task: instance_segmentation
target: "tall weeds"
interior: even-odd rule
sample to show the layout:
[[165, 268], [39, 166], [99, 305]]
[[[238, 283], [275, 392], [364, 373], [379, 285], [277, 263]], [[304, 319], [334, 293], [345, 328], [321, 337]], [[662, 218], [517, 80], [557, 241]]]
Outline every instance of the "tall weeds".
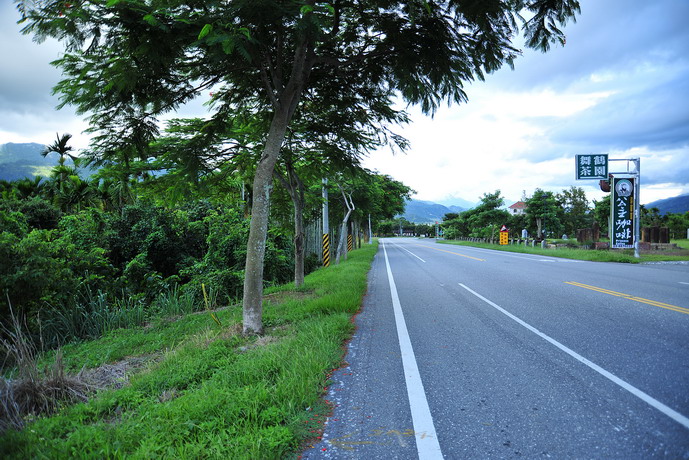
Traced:
[[200, 305], [196, 305], [194, 293], [188, 290], [182, 292], [178, 285], [174, 284], [170, 289], [159, 294], [155, 302], [155, 307], [159, 316], [170, 316], [183, 315], [192, 313], [198, 309]]
[[42, 339], [48, 347], [52, 348], [73, 340], [97, 338], [112, 330], [144, 324], [148, 317], [143, 301], [128, 296], [112, 299], [102, 292], [93, 293], [91, 289], [87, 288], [80, 292], [75, 294], [67, 304], [60, 306], [50, 305], [46, 313], [42, 333]]
[[15, 374], [11, 379], [5, 376], [0, 378], [0, 433], [10, 428], [21, 429], [24, 425], [24, 421], [27, 415], [38, 415], [52, 412], [64, 402], [86, 401], [88, 386], [78, 378], [70, 377], [65, 374], [62, 359], [62, 354], [58, 351], [53, 365], [42, 370], [38, 367], [36, 346], [24, 331], [21, 321], [14, 315], [8, 298], [11, 321], [11, 327], [0, 326], [0, 345], [5, 356], [13, 361]]

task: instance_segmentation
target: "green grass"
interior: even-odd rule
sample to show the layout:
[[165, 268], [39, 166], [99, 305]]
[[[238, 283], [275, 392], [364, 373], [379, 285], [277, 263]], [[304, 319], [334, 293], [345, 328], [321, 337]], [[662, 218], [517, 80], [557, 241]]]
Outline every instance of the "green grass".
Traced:
[[562, 248], [554, 249], [543, 249], [539, 247], [532, 248], [521, 245], [508, 245], [502, 246], [495, 244], [480, 243], [449, 240], [441, 240], [440, 243], [447, 244], [483, 248], [511, 252], [523, 253], [563, 258], [581, 260], [604, 262], [635, 263], [661, 261], [684, 261], [689, 260], [689, 256], [685, 255], [678, 255], [664, 254], [661, 252], [650, 254], [646, 253], [642, 253], [640, 259], [634, 258], [634, 250], [594, 250]]
[[36, 419], [23, 430], [6, 432], [0, 440], [0, 458], [178, 458], [267, 459], [293, 457], [306, 441], [316, 436], [330, 408], [322, 398], [332, 369], [340, 365], [344, 342], [353, 332], [352, 315], [358, 311], [367, 285], [366, 276], [378, 245], [367, 246], [350, 254], [349, 260], [337, 266], [319, 270], [307, 276], [304, 287], [298, 290], [289, 285], [269, 290], [264, 310], [265, 337], [260, 338], [238, 335], [241, 309], [237, 306], [217, 312], [223, 327], [216, 324], [206, 311], [173, 319], [162, 319], [144, 327], [112, 331], [98, 340], [67, 346], [63, 349], [67, 367], [72, 370], [114, 362], [126, 357], [155, 354], [159, 356], [148, 367], [130, 378], [130, 384], [121, 389], [101, 391], [88, 402], [64, 408], [56, 415]]
[[689, 249], [689, 239], [679, 239], [675, 240], [671, 240], [671, 242], [676, 244], [680, 247], [684, 249]]

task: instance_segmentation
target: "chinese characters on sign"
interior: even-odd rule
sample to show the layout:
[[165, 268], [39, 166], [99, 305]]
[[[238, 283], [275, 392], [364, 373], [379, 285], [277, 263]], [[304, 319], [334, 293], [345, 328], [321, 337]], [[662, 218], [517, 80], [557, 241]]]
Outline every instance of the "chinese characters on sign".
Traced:
[[611, 186], [612, 197], [611, 208], [611, 216], [612, 228], [610, 229], [611, 243], [611, 248], [634, 248], [634, 242], [634, 178], [613, 178]]
[[576, 180], [599, 179], [608, 179], [608, 154], [592, 154], [590, 155], [575, 155], [576, 167]]

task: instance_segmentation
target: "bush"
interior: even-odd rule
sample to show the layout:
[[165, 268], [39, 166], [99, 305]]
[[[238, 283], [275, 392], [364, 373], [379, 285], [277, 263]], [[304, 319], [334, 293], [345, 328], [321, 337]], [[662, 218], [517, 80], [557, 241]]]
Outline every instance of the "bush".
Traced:
[[34, 197], [21, 203], [20, 210], [26, 217], [27, 221], [32, 228], [41, 229], [56, 229], [62, 216], [60, 209], [43, 199], [38, 197]]

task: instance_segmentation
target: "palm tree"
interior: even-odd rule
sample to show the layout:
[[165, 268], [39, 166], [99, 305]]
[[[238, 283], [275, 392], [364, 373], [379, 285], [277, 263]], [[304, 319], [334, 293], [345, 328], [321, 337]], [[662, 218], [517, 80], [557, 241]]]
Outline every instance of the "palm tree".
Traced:
[[53, 174], [58, 181], [60, 190], [63, 188], [63, 185], [69, 175], [76, 173], [75, 169], [65, 166], [65, 162], [67, 157], [71, 158], [76, 166], [78, 163], [79, 158], [69, 152], [74, 150], [72, 146], [68, 146], [67, 144], [72, 137], [71, 134], [66, 133], [61, 136], [56, 133], [56, 141], [52, 144], [46, 147], [40, 154], [45, 157], [52, 153], [59, 153], [58, 165], [53, 170]]
[[96, 185], [95, 181], [91, 183], [80, 178], [76, 174], [68, 176], [62, 191], [56, 198], [57, 203], [64, 212], [79, 212], [85, 207], [90, 207], [95, 205], [97, 201], [96, 189]]
[[64, 164], [66, 157], [70, 157], [75, 163], [78, 159], [78, 157], [69, 153], [74, 150], [73, 147], [66, 145], [73, 136], [70, 134], [66, 133], [61, 136], [56, 133], [56, 141], [52, 144], [46, 147], [41, 153], [42, 156], [45, 157], [51, 153], [58, 153], [60, 156], [58, 162], [60, 166], [64, 166]]
[[10, 183], [15, 191], [15, 196], [20, 199], [27, 199], [36, 196], [40, 196], [45, 189], [45, 185], [41, 176], [35, 176], [33, 179], [25, 178]]

